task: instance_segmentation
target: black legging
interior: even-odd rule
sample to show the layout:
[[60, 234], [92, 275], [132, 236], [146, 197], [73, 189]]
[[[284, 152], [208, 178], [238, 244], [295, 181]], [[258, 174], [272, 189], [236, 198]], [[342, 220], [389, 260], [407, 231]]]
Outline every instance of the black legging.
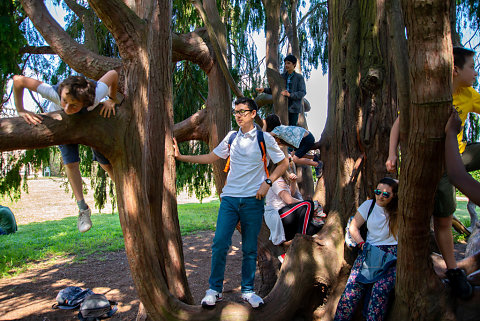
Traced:
[[319, 228], [310, 223], [313, 217], [314, 205], [313, 201], [308, 200], [297, 203], [289, 204], [278, 210], [284, 229], [285, 233], [285, 237], [287, 241], [293, 239], [296, 233], [309, 235], [313, 235], [318, 232]]

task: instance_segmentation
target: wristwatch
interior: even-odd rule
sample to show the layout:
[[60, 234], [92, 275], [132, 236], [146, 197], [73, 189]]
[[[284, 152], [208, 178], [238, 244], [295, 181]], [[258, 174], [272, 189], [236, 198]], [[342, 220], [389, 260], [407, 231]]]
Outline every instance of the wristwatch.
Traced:
[[270, 184], [270, 188], [272, 186], [272, 182], [268, 177], [265, 181], [269, 186]]

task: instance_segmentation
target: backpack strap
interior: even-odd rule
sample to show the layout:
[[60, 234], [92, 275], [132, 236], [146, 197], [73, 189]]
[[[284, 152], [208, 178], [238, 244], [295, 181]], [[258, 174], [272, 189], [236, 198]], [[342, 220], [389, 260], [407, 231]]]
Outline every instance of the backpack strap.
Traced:
[[[267, 178], [269, 178], [269, 173], [267, 167], [266, 147], [265, 144], [264, 135], [263, 131], [259, 130], [257, 130], [257, 140], [262, 156], [262, 160], [264, 164], [264, 169], [266, 173]], [[229, 137], [227, 145], [228, 144], [229, 151], [232, 144], [237, 135], [238, 132], [235, 132]], [[226, 165], [224, 169], [224, 172], [228, 173], [230, 166], [230, 155], [227, 159]]]
[[[238, 133], [239, 132], [235, 132], [229, 137], [228, 142], [228, 147], [230, 153], [230, 149], [231, 145], [236, 137]], [[228, 156], [224, 170], [224, 172], [228, 173], [230, 166], [230, 156]]]
[[376, 202], [376, 201], [375, 197], [372, 201], [371, 205], [368, 212], [366, 222], [365, 220], [365, 224], [367, 222], [369, 217], [372, 212]]
[[257, 141], [259, 145], [260, 150], [262, 155], [262, 160], [264, 164], [264, 168], [266, 173], [267, 178], [269, 178], [269, 173], [267, 167], [266, 147], [265, 144], [264, 135], [263, 131], [259, 130], [257, 130]]

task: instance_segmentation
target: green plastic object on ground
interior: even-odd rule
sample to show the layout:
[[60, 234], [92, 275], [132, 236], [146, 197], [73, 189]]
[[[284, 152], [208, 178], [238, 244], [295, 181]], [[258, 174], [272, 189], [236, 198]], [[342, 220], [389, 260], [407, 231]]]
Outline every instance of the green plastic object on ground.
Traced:
[[1, 206], [0, 204], [0, 234], [8, 234], [15, 233], [17, 230], [17, 226], [16, 221], [14, 215], [11, 210], [7, 207]]

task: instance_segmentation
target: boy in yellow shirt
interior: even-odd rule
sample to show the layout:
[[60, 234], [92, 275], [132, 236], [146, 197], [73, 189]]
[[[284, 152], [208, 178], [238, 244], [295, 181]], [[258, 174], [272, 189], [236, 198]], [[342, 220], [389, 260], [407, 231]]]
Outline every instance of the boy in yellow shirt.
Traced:
[[[474, 143], [468, 144], [463, 141], [463, 129], [468, 113], [473, 112], [480, 114], [480, 94], [472, 88], [478, 74], [475, 69], [474, 57], [475, 51], [460, 47], [454, 47], [453, 51], [454, 61], [452, 94], [453, 100], [453, 104], [461, 120], [461, 124], [462, 128], [457, 137], [459, 150], [465, 168], [468, 172], [480, 169], [480, 143]], [[473, 293], [471, 285], [467, 282], [465, 274], [463, 270], [458, 269], [454, 255], [453, 246], [453, 237], [451, 231], [453, 214], [456, 209], [456, 203], [455, 188], [450, 182], [445, 172], [438, 184], [435, 197], [434, 218], [434, 229], [436, 241], [446, 263], [447, 269], [447, 274], [453, 293], [457, 296], [463, 299], [467, 299], [471, 297]], [[390, 135], [389, 156], [386, 162], [387, 171], [395, 171], [396, 167], [398, 139], [399, 139], [399, 117], [392, 126]]]

